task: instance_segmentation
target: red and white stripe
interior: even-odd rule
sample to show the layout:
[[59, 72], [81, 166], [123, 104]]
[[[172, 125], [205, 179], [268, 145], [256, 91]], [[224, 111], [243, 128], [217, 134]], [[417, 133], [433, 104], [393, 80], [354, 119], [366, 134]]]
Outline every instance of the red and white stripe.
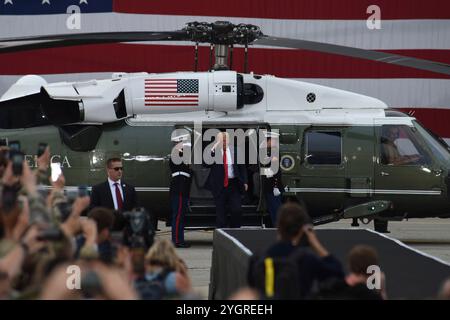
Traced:
[[[236, 23], [248, 23], [260, 26], [263, 32], [270, 35], [331, 43], [393, 53], [437, 61], [450, 63], [450, 0], [411, 1], [407, 0], [379, 0], [375, 2], [368, 0], [329, 1], [289, 0], [228, 0], [223, 6], [208, 0], [189, 2], [178, 0], [160, 1], [114, 0], [114, 13], [99, 13], [82, 15], [80, 32], [163, 30], [176, 30], [182, 28], [186, 22], [227, 20]], [[277, 48], [257, 47], [249, 52], [249, 69], [260, 74], [269, 74], [327, 85], [376, 97], [384, 101], [390, 106], [408, 111], [413, 110], [416, 117], [439, 135], [450, 138], [450, 103], [449, 76], [376, 62], [321, 53]], [[145, 71], [154, 73], [193, 70], [194, 54], [192, 44], [186, 42], [126, 43], [37, 50], [26, 52], [4, 54], [0, 56], [0, 95], [20, 76], [26, 74], [41, 74], [50, 82], [55, 81], [106, 78], [114, 71], [134, 72]], [[67, 15], [46, 15], [42, 16], [1, 16], [0, 21], [0, 37], [7, 37], [75, 32], [65, 29]], [[381, 10], [381, 30], [369, 30], [366, 26], [367, 6], [377, 4]], [[199, 70], [208, 69], [209, 48], [201, 46], [199, 56]], [[233, 69], [243, 72], [242, 48], [236, 48]]]

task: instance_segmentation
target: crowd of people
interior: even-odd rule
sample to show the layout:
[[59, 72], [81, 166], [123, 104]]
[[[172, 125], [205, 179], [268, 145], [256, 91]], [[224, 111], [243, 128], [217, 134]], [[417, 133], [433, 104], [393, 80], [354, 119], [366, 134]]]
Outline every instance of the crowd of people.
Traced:
[[[49, 146], [37, 160], [37, 168], [33, 171], [25, 160], [21, 163], [21, 170], [12, 169], [14, 165], [6, 146], [0, 150], [0, 287], [0, 299], [158, 299], [195, 297], [185, 263], [177, 254], [172, 242], [162, 239], [136, 239], [135, 229], [127, 228], [126, 218], [121, 214], [125, 209], [130, 210], [136, 205], [134, 190], [121, 180], [122, 168], [120, 158], [109, 159], [107, 163], [108, 181], [93, 187], [92, 194], [79, 193], [74, 197], [65, 193], [65, 179], [63, 173], [54, 181], [49, 178], [50, 151]], [[110, 187], [114, 191], [115, 197], [108, 193]], [[119, 234], [113, 230], [123, 230]]]

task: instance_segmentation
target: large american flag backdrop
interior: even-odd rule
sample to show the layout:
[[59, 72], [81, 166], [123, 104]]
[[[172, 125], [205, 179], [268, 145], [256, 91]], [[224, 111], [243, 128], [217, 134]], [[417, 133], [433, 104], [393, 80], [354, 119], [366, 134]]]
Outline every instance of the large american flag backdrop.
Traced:
[[[198, 0], [193, 1], [173, 0], [0, 0], [0, 38], [78, 32], [179, 30], [188, 21], [206, 21], [227, 20], [237, 23], [248, 23], [259, 25], [263, 32], [270, 35], [318, 41], [394, 53], [438, 61], [450, 64], [450, 0], [348, 0], [344, 1], [326, 0], [228, 0], [224, 1]], [[410, 111], [427, 126], [443, 137], [450, 138], [450, 77], [434, 73], [376, 62], [315, 52], [263, 47], [256, 47], [249, 53], [249, 70], [262, 74], [272, 74], [282, 77], [299, 79], [365, 94], [379, 98], [392, 107]], [[135, 72], [141, 71], [156, 72], [189, 71], [193, 69], [194, 55], [192, 44], [186, 42], [156, 43], [125, 43], [46, 49], [0, 55], [0, 95], [23, 74], [40, 74], [49, 82], [78, 80], [109, 77], [114, 71]], [[69, 16], [66, 8], [76, 4], [81, 10], [81, 30], [67, 30], [66, 23]], [[367, 7], [375, 4], [381, 8], [381, 29], [370, 30], [366, 24], [368, 18]], [[199, 70], [208, 69], [209, 47], [201, 46], [199, 52]], [[243, 61], [242, 48], [236, 48], [234, 56], [234, 70], [243, 71]]]

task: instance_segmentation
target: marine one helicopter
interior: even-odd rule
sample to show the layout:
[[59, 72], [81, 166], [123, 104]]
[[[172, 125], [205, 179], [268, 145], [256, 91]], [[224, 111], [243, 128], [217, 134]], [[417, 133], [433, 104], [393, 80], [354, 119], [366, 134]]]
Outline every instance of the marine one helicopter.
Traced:
[[[450, 217], [450, 154], [445, 144], [409, 115], [391, 109], [379, 99], [314, 84], [247, 72], [248, 46], [254, 44], [318, 51], [367, 59], [450, 75], [450, 66], [442, 63], [323, 43], [267, 36], [257, 26], [219, 21], [214, 23], [191, 22], [180, 30], [168, 32], [125, 32], [55, 35], [0, 40], [0, 53], [54, 47], [117, 42], [189, 40], [195, 43], [194, 71], [161, 74], [143, 73], [114, 73], [111, 79], [74, 82], [47, 83], [41, 76], [27, 75], [18, 80], [0, 99], [0, 137], [20, 141], [30, 166], [35, 165], [35, 150], [38, 142], [47, 142], [51, 147], [54, 162], [62, 163], [68, 190], [82, 184], [92, 185], [103, 181], [106, 158], [120, 156], [124, 162], [126, 180], [136, 186], [141, 204], [168, 221], [170, 216], [168, 189], [170, 177], [168, 163], [172, 148], [173, 131], [187, 133], [193, 143], [205, 146], [202, 136], [206, 129], [242, 129], [247, 132], [279, 131], [280, 166], [286, 188], [283, 197], [304, 203], [317, 225], [349, 217], [367, 223], [373, 220], [378, 231], [386, 231], [388, 221], [419, 217]], [[208, 169], [200, 164], [194, 164], [190, 211], [186, 219], [186, 227], [211, 227], [215, 222], [212, 194], [204, 188]], [[257, 165], [248, 165], [250, 185], [244, 207], [245, 224], [261, 225], [265, 219], [263, 198], [261, 194], [260, 173]], [[199, 43], [210, 43], [210, 71], [197, 72]], [[245, 73], [239, 73], [232, 70], [233, 46], [245, 46]], [[246, 148], [257, 148], [256, 144], [246, 139]]]

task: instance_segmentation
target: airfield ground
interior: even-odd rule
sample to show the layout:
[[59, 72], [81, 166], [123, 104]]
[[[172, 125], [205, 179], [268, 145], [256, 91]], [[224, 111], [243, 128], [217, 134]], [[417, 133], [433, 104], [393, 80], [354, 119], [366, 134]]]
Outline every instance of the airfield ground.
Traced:
[[[427, 218], [429, 219], [412, 219], [399, 222], [389, 222], [389, 229], [391, 233], [387, 234], [390, 237], [398, 239], [413, 247], [450, 263], [450, 219]], [[188, 230], [185, 234], [185, 238], [192, 246], [187, 249], [177, 249], [179, 254], [187, 262], [195, 291], [203, 298], [207, 300], [210, 277], [210, 272], [212, 253], [212, 241], [213, 231], [194, 231]], [[345, 220], [316, 227], [319, 228], [350, 228], [351, 220]], [[170, 239], [170, 228], [166, 227], [163, 222], [160, 222], [157, 237], [167, 238]], [[368, 225], [360, 224], [360, 228], [368, 228], [373, 229], [373, 222]]]

